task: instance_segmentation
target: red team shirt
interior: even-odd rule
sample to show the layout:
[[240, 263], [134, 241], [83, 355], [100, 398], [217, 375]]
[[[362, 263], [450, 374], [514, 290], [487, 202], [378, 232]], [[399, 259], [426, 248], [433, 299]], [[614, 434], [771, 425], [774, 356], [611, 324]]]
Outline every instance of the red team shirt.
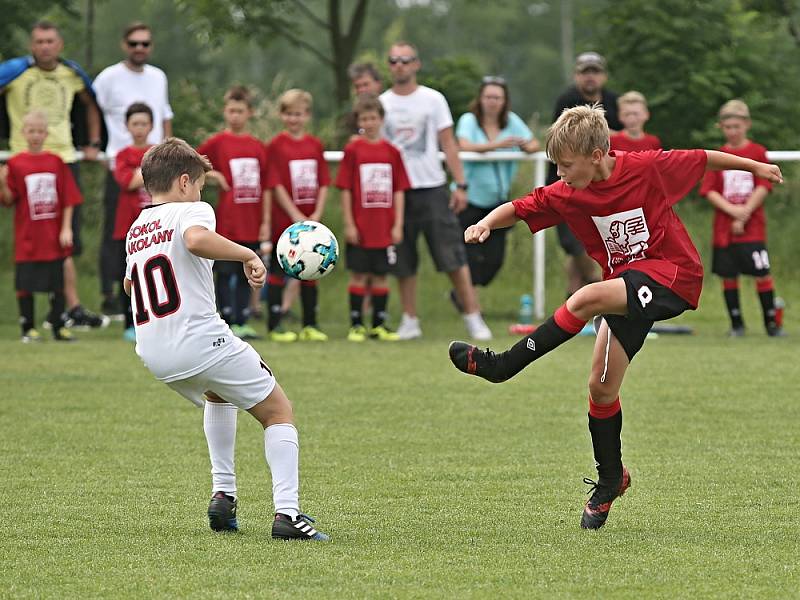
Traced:
[[82, 196], [68, 167], [57, 155], [46, 151], [35, 154], [24, 152], [17, 154], [8, 161], [8, 186], [15, 203], [15, 259], [16, 263], [55, 261], [71, 255], [71, 248], [62, 248], [59, 242], [63, 212], [66, 207], [82, 204]]
[[353, 216], [360, 240], [359, 246], [365, 248], [385, 248], [392, 245], [391, 230], [395, 221], [395, 209], [393, 198], [395, 192], [409, 189], [410, 185], [400, 151], [386, 140], [379, 140], [376, 144], [363, 139], [357, 139], [347, 145], [344, 150], [344, 156], [338, 172], [335, 185], [339, 188], [349, 190], [352, 194], [352, 208]]
[[611, 149], [631, 152], [653, 150], [662, 150], [662, 145], [660, 140], [656, 135], [644, 134], [642, 138], [635, 139], [622, 132], [611, 135], [610, 139]]
[[[268, 144], [269, 164], [267, 172], [267, 187], [271, 189], [281, 184], [297, 207], [306, 217], [315, 210], [319, 188], [330, 184], [329, 170], [323, 154], [323, 146], [320, 140], [308, 134], [299, 139], [295, 139], [285, 132], [281, 132]], [[272, 233], [274, 242], [293, 221], [279, 205], [276, 200], [272, 202]]]
[[198, 149], [199, 153], [207, 156], [215, 169], [223, 174], [230, 188], [228, 191], [219, 190], [219, 201], [216, 208], [217, 233], [233, 241], [252, 243], [259, 241], [259, 230], [263, 217], [263, 191], [267, 178], [267, 149], [257, 138], [246, 134], [239, 135], [227, 131], [223, 131], [206, 140]]
[[609, 179], [593, 182], [583, 190], [575, 189], [560, 181], [549, 186], [535, 189], [529, 195], [513, 201], [516, 216], [527, 223], [532, 233], [564, 221], [584, 245], [588, 254], [603, 268], [603, 279], [613, 278], [630, 269], [641, 271], [697, 308], [702, 285], [703, 269], [699, 255], [683, 225], [671, 207], [688, 193], [702, 177], [707, 163], [707, 156], [704, 150], [675, 150], [630, 153], [611, 151], [617, 160]]
[[136, 171], [140, 166], [144, 155], [150, 147], [140, 148], [129, 146], [120, 151], [116, 156], [115, 163], [114, 177], [120, 188], [115, 218], [114, 229], [112, 239], [117, 240], [123, 240], [127, 235], [129, 229], [144, 207], [148, 206], [152, 203], [152, 199], [143, 186], [133, 190], [127, 189]]
[[[705, 173], [700, 192], [704, 197], [711, 191], [716, 191], [733, 204], [745, 204], [757, 186], [764, 186], [769, 192], [773, 185], [767, 180], [755, 177], [749, 171], [727, 170]], [[734, 235], [731, 231], [732, 218], [716, 208], [713, 226], [713, 247], [722, 248], [734, 243], [755, 242], [766, 242], [766, 227], [764, 210], [762, 205], [754, 211], [745, 225], [744, 234]], [[768, 162], [766, 148], [753, 141], [739, 148], [732, 148], [727, 145], [721, 147], [720, 151], [766, 163]]]

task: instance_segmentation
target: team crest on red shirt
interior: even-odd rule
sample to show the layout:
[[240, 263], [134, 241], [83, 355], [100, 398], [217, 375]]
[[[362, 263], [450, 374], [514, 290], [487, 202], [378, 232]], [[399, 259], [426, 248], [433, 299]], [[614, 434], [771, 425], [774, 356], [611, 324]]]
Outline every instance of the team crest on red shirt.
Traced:
[[609, 269], [613, 272], [615, 267], [646, 258], [645, 252], [649, 246], [650, 234], [642, 208], [631, 210], [602, 217], [592, 217], [595, 224], [604, 242], [607, 251]]

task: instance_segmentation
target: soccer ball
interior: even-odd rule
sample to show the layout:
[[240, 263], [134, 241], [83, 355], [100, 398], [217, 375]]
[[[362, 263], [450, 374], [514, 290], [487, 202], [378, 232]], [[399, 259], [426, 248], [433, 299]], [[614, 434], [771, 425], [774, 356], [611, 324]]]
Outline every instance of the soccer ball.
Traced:
[[316, 280], [321, 278], [332, 271], [339, 257], [339, 245], [334, 235], [326, 226], [314, 221], [301, 221], [291, 225], [282, 233], [277, 243], [276, 250], [278, 261], [284, 272], [290, 277], [301, 280]]

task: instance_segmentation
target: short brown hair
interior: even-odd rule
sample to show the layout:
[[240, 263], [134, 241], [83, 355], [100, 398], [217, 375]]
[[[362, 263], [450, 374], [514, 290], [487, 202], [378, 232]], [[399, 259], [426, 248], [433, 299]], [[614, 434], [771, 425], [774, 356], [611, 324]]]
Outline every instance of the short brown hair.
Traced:
[[605, 115], [605, 111], [600, 103], [591, 104], [565, 109], [553, 125], [548, 129], [545, 149], [548, 157], [557, 163], [567, 152], [582, 156], [590, 156], [596, 148], [606, 153], [610, 150], [609, 130]]
[[45, 31], [54, 30], [59, 37], [62, 37], [59, 27], [54, 23], [50, 21], [46, 20], [40, 20], [35, 22], [31, 29], [31, 33], [35, 30], [40, 30]]
[[243, 85], [232, 85], [226, 92], [223, 98], [224, 105], [231, 101], [245, 102], [248, 107], [252, 109], [254, 104], [253, 95], [247, 87]]
[[366, 75], [370, 77], [377, 82], [382, 82], [382, 77], [376, 66], [370, 62], [364, 63], [355, 63], [350, 65], [347, 70], [348, 76], [351, 81], [354, 81]]
[[376, 96], [366, 95], [357, 99], [353, 108], [353, 114], [357, 119], [360, 114], [367, 112], [375, 112], [379, 114], [382, 119], [385, 115], [385, 110], [380, 100]]
[[137, 102], [130, 105], [127, 109], [125, 115], [125, 122], [127, 123], [130, 118], [135, 114], [146, 114], [149, 116], [151, 124], [154, 122], [154, 117], [152, 109], [145, 103], [141, 102]]
[[128, 24], [123, 30], [122, 39], [125, 40], [134, 32], [139, 31], [146, 31], [151, 32], [150, 27], [143, 22], [139, 21], [135, 21]]
[[206, 157], [201, 155], [184, 140], [175, 137], [171, 137], [149, 149], [144, 155], [141, 165], [145, 188], [151, 195], [167, 193], [172, 188], [173, 182], [183, 174], [187, 174], [192, 182], [196, 181], [199, 177], [212, 170], [212, 165]]
[[285, 91], [279, 98], [279, 109], [281, 113], [285, 112], [291, 108], [298, 105], [303, 104], [308, 111], [311, 112], [313, 102], [313, 98], [311, 94], [304, 90], [295, 88]]

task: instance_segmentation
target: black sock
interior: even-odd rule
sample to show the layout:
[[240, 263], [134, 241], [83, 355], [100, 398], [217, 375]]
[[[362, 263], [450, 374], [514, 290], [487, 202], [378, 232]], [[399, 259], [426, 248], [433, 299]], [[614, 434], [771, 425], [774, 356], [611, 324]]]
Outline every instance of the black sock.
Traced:
[[372, 317], [372, 327], [376, 328], [384, 325], [386, 318], [386, 313], [388, 302], [389, 293], [388, 289], [381, 289], [373, 288], [372, 293], [372, 306], [373, 310]]
[[363, 325], [363, 318], [362, 311], [364, 299], [364, 288], [350, 285], [348, 289], [349, 295], [349, 301], [351, 325], [353, 327]]
[[[512, 377], [529, 364], [573, 337], [583, 328], [584, 323], [569, 312], [565, 305], [562, 305], [552, 317], [536, 328], [534, 332], [519, 341], [500, 356], [502, 362], [505, 366], [507, 376]], [[556, 318], [564, 327], [557, 323]]]
[[776, 327], [775, 314], [774, 289], [770, 288], [770, 289], [758, 292], [760, 302], [762, 309], [764, 324], [767, 329]]
[[277, 328], [280, 324], [282, 316], [282, 306], [283, 284], [282, 280], [281, 282], [270, 280], [267, 292], [268, 316], [268, 330], [271, 331]]
[[317, 327], [317, 321], [318, 288], [315, 282], [303, 282], [301, 285], [301, 299], [303, 314], [303, 326]]
[[731, 325], [733, 329], [740, 329], [744, 327], [740, 306], [739, 291], [738, 287], [726, 287], [724, 290], [724, 297], [727, 310], [731, 321]]
[[34, 328], [34, 298], [32, 294], [28, 292], [18, 292], [17, 297], [20, 316], [20, 324], [23, 336], [29, 329]]
[[237, 325], [244, 325], [247, 321], [250, 315], [250, 302], [251, 290], [244, 272], [240, 271], [236, 276], [235, 285], [233, 292], [233, 300], [232, 305], [234, 309], [233, 314], [233, 322]]
[[50, 304], [51, 308], [47, 319], [51, 324], [54, 331], [56, 331], [64, 326], [65, 296], [61, 290], [50, 294]]
[[[621, 442], [622, 416], [621, 408], [614, 414], [608, 417], [593, 416], [594, 408], [590, 399], [590, 411], [588, 417], [590, 434], [592, 439], [593, 451], [598, 473], [599, 484], [610, 486], [618, 484], [622, 476]], [[609, 407], [600, 406], [600, 411]]]

